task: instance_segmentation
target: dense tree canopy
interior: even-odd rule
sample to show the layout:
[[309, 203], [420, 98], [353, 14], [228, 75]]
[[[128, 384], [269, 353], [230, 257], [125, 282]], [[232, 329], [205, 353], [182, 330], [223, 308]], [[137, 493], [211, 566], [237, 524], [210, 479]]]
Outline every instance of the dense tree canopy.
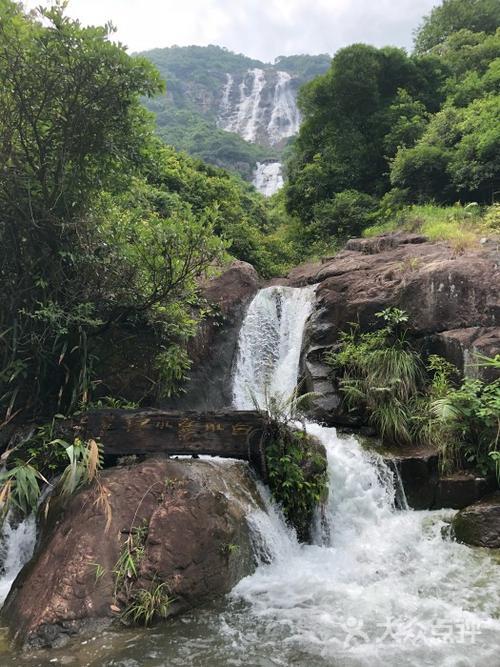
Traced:
[[368, 196], [381, 198], [393, 187], [400, 201], [453, 203], [458, 200], [491, 203], [493, 194], [500, 186], [500, 125], [499, 121], [500, 51], [500, 30], [496, 30], [500, 16], [500, 6], [497, 0], [474, 1], [447, 0], [425, 19], [416, 37], [417, 53], [409, 56], [400, 49], [374, 47], [358, 44], [340, 50], [333, 59], [330, 70], [302, 88], [299, 101], [303, 116], [303, 123], [288, 163], [287, 210], [303, 219], [306, 233], [315, 237], [344, 236], [359, 229], [359, 224], [346, 228], [338, 204], [343, 198], [360, 209], [359, 220], [367, 222], [374, 215], [364, 216]]
[[441, 5], [436, 6], [427, 17], [425, 17], [422, 24], [416, 32], [415, 43], [415, 51], [420, 54], [425, 53], [439, 46], [453, 34], [463, 29], [478, 33], [494, 33], [500, 25], [500, 0], [444, 0]]
[[[375, 195], [381, 195], [388, 188], [387, 152], [395, 154], [394, 142], [406, 142], [418, 137], [422, 132], [428, 108], [438, 103], [442, 78], [440, 64], [431, 58], [418, 61], [407, 56], [403, 50], [392, 48], [377, 49], [368, 45], [357, 44], [341, 50], [337, 53], [327, 74], [314, 80], [302, 88], [299, 100], [304, 119], [289, 168], [288, 202], [290, 210], [299, 213], [306, 221], [311, 218], [315, 204], [348, 188]], [[407, 107], [403, 110], [397, 107], [403, 104]]]
[[110, 28], [85, 28], [65, 15], [63, 4], [26, 14], [18, 3], [0, 0], [0, 209], [0, 287], [2, 295], [0, 314], [0, 402], [4, 419], [9, 420], [20, 411], [30, 414], [72, 410], [105, 385], [101, 372], [103, 362], [122, 348], [124, 339], [131, 345], [147, 334], [153, 361], [146, 379], [151, 396], [175, 390], [190, 364], [184, 348], [202, 311], [197, 303], [197, 281], [228, 253], [253, 262], [265, 275], [273, 270], [271, 253], [266, 250], [267, 217], [262, 198], [239, 179], [163, 146], [154, 134], [153, 124], [140, 99], [162, 91], [163, 85], [156, 69], [144, 58], [128, 56], [122, 47], [110, 40]]

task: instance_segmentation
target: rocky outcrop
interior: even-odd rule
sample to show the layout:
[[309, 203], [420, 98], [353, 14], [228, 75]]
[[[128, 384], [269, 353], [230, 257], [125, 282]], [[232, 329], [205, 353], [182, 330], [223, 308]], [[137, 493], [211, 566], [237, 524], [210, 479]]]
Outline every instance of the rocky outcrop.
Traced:
[[213, 309], [213, 313], [202, 322], [196, 335], [189, 343], [189, 352], [193, 365], [182, 395], [162, 402], [161, 407], [168, 409], [215, 410], [230, 406], [232, 401], [230, 375], [236, 352], [238, 335], [246, 307], [260, 287], [260, 280], [258, 274], [250, 264], [240, 261], [235, 261], [218, 276], [206, 281], [202, 286], [202, 296]]
[[394, 447], [390, 449], [382, 445], [378, 439], [366, 438], [362, 440], [365, 447], [381, 455], [384, 461], [394, 473], [397, 481], [396, 488], [402, 487], [406, 502], [410, 508], [418, 510], [434, 510], [446, 508], [457, 509], [462, 509], [474, 503], [498, 487], [494, 477], [485, 477], [477, 475], [470, 471], [464, 471], [447, 474], [440, 471], [438, 451], [430, 447], [414, 447], [406, 446]]
[[301, 365], [307, 391], [317, 392], [322, 396], [314, 403], [313, 416], [331, 424], [349, 424], [353, 421], [343, 410], [339, 399], [329, 379], [329, 370], [324, 363], [324, 354], [336, 341], [340, 332], [347, 330], [352, 322], [358, 323], [362, 331], [371, 330], [381, 325], [376, 313], [388, 307], [395, 306], [408, 312], [410, 333], [427, 351], [441, 354], [461, 367], [467, 367], [475, 350], [491, 355], [500, 352], [500, 257], [495, 246], [478, 246], [458, 253], [445, 242], [431, 243], [420, 235], [399, 233], [370, 239], [351, 240], [342, 252], [319, 263], [299, 266], [288, 275], [288, 283], [295, 286], [318, 283], [315, 306], [306, 329]]
[[460, 541], [470, 545], [493, 548], [500, 548], [500, 492], [499, 490], [457, 513], [453, 520], [452, 526], [456, 538]]
[[[250, 573], [254, 566], [249, 526], [245, 518], [247, 512], [258, 509], [260, 500], [247, 465], [239, 462], [216, 463], [208, 461], [170, 460], [160, 455], [135, 465], [110, 469], [102, 474], [102, 489], [112, 514], [107, 512], [94, 487], [82, 490], [61, 507], [54, 503], [42, 531], [42, 538], [34, 558], [17, 579], [2, 611], [4, 621], [19, 644], [34, 646], [58, 646], [83, 629], [93, 629], [110, 623], [117, 619], [136, 592], [151, 589], [164, 581], [172, 600], [168, 613], [176, 614], [215, 596], [228, 592], [240, 578]], [[117, 563], [131, 534], [140, 541], [140, 553], [136, 554], [137, 576], [130, 572], [126, 576], [126, 587], [121, 583], [115, 592]]]

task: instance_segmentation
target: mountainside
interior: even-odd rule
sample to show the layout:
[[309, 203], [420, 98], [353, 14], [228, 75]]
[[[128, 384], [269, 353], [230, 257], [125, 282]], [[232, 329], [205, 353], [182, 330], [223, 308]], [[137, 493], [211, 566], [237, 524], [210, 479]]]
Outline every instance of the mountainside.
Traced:
[[168, 143], [210, 163], [237, 171], [247, 180], [251, 180], [264, 194], [272, 194], [282, 183], [281, 169], [279, 163], [282, 151], [289, 139], [297, 133], [301, 121], [296, 102], [297, 91], [302, 84], [327, 70], [331, 59], [327, 54], [315, 56], [303, 55], [277, 58], [275, 64], [267, 64], [217, 46], [197, 47], [174, 47], [151, 50], [142, 54], [156, 65], [168, 85], [165, 94], [147, 102], [147, 107], [156, 114], [159, 134]]

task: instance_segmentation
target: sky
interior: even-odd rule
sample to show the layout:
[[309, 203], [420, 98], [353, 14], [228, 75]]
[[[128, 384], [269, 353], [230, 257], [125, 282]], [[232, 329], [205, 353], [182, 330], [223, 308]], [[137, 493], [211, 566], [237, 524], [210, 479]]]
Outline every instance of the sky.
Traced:
[[[86, 24], [103, 24], [110, 20], [117, 28], [116, 39], [126, 45], [131, 52], [141, 51], [157, 47], [216, 44], [251, 57], [271, 62], [279, 55], [330, 53], [353, 42], [363, 42], [379, 46], [388, 44], [411, 48], [413, 31], [419, 24], [422, 18], [440, 0], [70, 0], [68, 14]], [[26, 0], [25, 5], [29, 8], [49, 4], [48, 0]]]

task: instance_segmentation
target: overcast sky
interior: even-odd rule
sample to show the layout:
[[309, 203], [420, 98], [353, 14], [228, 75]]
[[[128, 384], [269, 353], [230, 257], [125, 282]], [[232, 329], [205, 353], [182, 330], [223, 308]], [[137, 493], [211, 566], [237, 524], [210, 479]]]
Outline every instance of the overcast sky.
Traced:
[[[199, 45], [216, 44], [264, 61], [273, 61], [276, 56], [303, 53], [333, 53], [339, 48], [354, 42], [364, 42], [379, 46], [389, 44], [411, 48], [413, 31], [419, 24], [422, 17], [440, 0], [70, 0], [68, 13], [85, 24], [102, 24], [111, 20], [117, 29], [116, 37], [132, 51], [175, 45]], [[31, 8], [48, 2], [37, 0], [26, 0], [25, 5]]]

